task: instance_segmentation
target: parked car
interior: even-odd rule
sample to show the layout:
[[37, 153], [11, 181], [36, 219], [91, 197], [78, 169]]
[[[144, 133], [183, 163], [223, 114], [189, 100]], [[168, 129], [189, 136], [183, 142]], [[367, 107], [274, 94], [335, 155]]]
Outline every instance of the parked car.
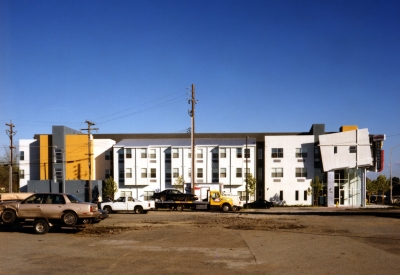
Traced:
[[154, 193], [153, 198], [153, 199], [157, 200], [156, 199], [163, 201], [194, 201], [198, 199], [196, 195], [190, 194], [186, 194], [176, 189], [167, 189], [163, 191], [158, 193]]
[[265, 209], [269, 209], [269, 208], [274, 206], [274, 204], [273, 203], [266, 200], [260, 199], [253, 202], [246, 204], [243, 205], [244, 210], [245, 209], [248, 208]]
[[379, 194], [381, 195], [371, 195], [369, 198], [369, 202], [372, 203], [381, 203], [385, 202], [386, 198], [386, 196], [384, 195]]
[[101, 215], [96, 204], [83, 202], [72, 194], [52, 193], [36, 193], [21, 201], [0, 202], [0, 221], [4, 224], [12, 224], [25, 221], [25, 219], [34, 219], [33, 224], [35, 232], [41, 234], [45, 234], [49, 229], [51, 225], [75, 227], [77, 225], [82, 225], [98, 221], [100, 215]]

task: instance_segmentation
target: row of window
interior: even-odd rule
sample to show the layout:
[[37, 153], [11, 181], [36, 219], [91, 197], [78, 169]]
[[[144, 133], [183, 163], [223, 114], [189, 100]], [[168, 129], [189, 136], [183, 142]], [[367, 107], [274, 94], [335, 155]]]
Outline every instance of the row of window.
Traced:
[[[148, 169], [146, 168], [141, 168], [141, 178], [147, 178], [148, 176]], [[173, 168], [172, 171], [172, 177], [174, 178], [178, 178], [180, 173], [179, 172], [179, 168]], [[132, 178], [132, 168], [126, 168], [125, 173], [125, 177], [128, 178]], [[220, 170], [220, 174], [219, 176], [222, 178], [226, 178], [227, 172], [226, 173], [226, 168], [221, 168]], [[150, 178], [156, 178], [156, 168], [150, 168]], [[197, 168], [197, 178], [203, 178], [203, 168]], [[243, 173], [242, 172], [242, 168], [236, 168], [236, 176], [237, 178], [241, 178]], [[166, 178], [171, 178], [171, 169], [166, 169]], [[120, 179], [124, 177], [124, 171], [120, 170], [119, 175]], [[106, 177], [107, 179], [110, 175], [110, 170], [106, 169]], [[249, 174], [250, 172], [250, 168], [247, 168], [247, 172], [246, 174], [246, 169], [244, 169], [245, 171], [244, 176], [246, 177], [248, 172]], [[188, 168], [188, 177], [191, 177], [191, 168]], [[213, 171], [213, 178], [218, 177], [218, 174]]]
[[[156, 149], [152, 149], [142, 148], [140, 154], [142, 159], [143, 158], [148, 158], [155, 159], [156, 157]], [[177, 148], [172, 148], [172, 157], [175, 158], [179, 158], [179, 149]], [[203, 158], [203, 149], [196, 149], [196, 158], [201, 159]], [[220, 158], [226, 158], [226, 148], [220, 148], [219, 151]], [[126, 150], [125, 148], [125, 157], [128, 158], [132, 158], [132, 149], [127, 148]], [[236, 157], [238, 158], [242, 158], [242, 148], [236, 148]], [[245, 158], [250, 158], [250, 149], [245, 149]], [[106, 160], [110, 160], [110, 151], [106, 151], [105, 154], [105, 158]], [[212, 154], [213, 159], [214, 158], [218, 158], [218, 151], [214, 150]], [[166, 154], [166, 159], [170, 159], [171, 157], [171, 153], [167, 151]], [[119, 154], [119, 158], [122, 159], [124, 158], [124, 154]], [[187, 157], [191, 158], [191, 153], [189, 152]], [[149, 150], [149, 155], [148, 153]]]
[[[308, 193], [307, 189], [306, 191], [305, 189], [303, 195], [303, 200], [306, 201], [307, 201]], [[298, 201], [299, 201], [299, 192], [297, 189], [295, 192], [295, 200]], [[283, 192], [281, 189], [280, 194], [279, 198], [281, 202], [282, 200], [283, 202], [284, 198]]]
[[[282, 148], [272, 148], [271, 151], [271, 158], [283, 158], [284, 156], [284, 149]], [[306, 158], [307, 156], [307, 149], [305, 148], [296, 148], [295, 151], [295, 157], [298, 158]]]
[[[283, 168], [272, 168], [271, 171], [272, 169], [271, 177], [276, 178], [283, 177]], [[295, 168], [295, 177], [307, 177], [307, 168]]]
[[[283, 178], [283, 168], [272, 168], [271, 177], [276, 178]], [[295, 168], [295, 177], [307, 177], [307, 168]], [[250, 168], [244, 169], [240, 168], [236, 168], [236, 177], [239, 178], [243, 177], [242, 169], [245, 171], [244, 176], [245, 178], [247, 175], [247, 173], [250, 173]], [[227, 174], [227, 168], [220, 168], [219, 178], [226, 178]], [[178, 178], [180, 174], [179, 172], [179, 168], [172, 168], [172, 178]], [[141, 178], [148, 178], [148, 168], [141, 168]], [[150, 168], [150, 173], [149, 178], [156, 178], [156, 168]], [[132, 168], [126, 168], [126, 172], [125, 177], [128, 178], [132, 178]], [[197, 178], [203, 178], [203, 168], [197, 168]], [[171, 178], [171, 169], [166, 169], [166, 178]], [[124, 177], [124, 171], [120, 169], [119, 177], [122, 178]], [[218, 171], [213, 171], [213, 178], [218, 177]], [[110, 174], [110, 170], [106, 170], [106, 178], [108, 178]], [[191, 177], [191, 168], [188, 168], [188, 177]], [[57, 175], [57, 170], [56, 173]]]

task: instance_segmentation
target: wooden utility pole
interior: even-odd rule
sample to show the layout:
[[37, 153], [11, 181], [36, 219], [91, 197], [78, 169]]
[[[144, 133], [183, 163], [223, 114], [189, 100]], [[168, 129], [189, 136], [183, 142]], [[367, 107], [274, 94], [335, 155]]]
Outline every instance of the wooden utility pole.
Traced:
[[192, 84], [192, 88], [191, 99], [189, 99], [189, 104], [191, 104], [191, 111], [189, 111], [189, 115], [191, 116], [191, 162], [192, 160], [191, 169], [191, 193], [195, 195], [195, 105], [197, 102], [195, 99], [195, 88], [194, 84]]
[[9, 193], [13, 193], [12, 188], [12, 171], [13, 153], [13, 149], [15, 148], [13, 145], [13, 136], [17, 133], [13, 131], [13, 127], [15, 127], [10, 120], [10, 124], [6, 123], [6, 126], [8, 126], [11, 128], [8, 130], [6, 130], [6, 132], [10, 139], [10, 156], [9, 173]]
[[91, 154], [92, 156], [91, 149], [91, 137], [90, 139], [91, 130], [98, 130], [98, 128], [90, 128], [96, 124], [88, 120], [87, 120], [84, 122], [88, 124], [88, 128], [86, 129], [81, 129], [81, 131], [88, 131], [88, 162], [89, 174], [88, 193], [89, 193], [88, 195], [89, 203], [92, 199], [92, 194], [91, 169]]

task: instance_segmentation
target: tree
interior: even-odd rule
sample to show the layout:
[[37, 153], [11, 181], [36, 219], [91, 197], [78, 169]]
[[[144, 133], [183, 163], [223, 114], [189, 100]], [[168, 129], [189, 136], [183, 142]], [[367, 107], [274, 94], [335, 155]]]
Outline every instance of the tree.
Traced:
[[247, 190], [246, 190], [249, 197], [253, 195], [254, 195], [257, 181], [256, 178], [253, 177], [252, 173], [249, 173], [245, 181], [247, 184], [246, 183]]
[[367, 194], [369, 197], [369, 199], [372, 195], [376, 195], [378, 191], [377, 188], [376, 181], [374, 180], [370, 180], [372, 179], [367, 178], [366, 183]]
[[111, 177], [106, 180], [105, 181], [103, 185], [102, 190], [103, 198], [107, 198], [114, 199], [115, 193], [118, 191], [116, 182], [114, 181], [112, 177]]
[[[390, 190], [390, 179], [388, 180], [385, 175], [379, 175], [377, 179], [376, 178], [376, 183], [378, 192], [382, 194], [382, 195], [389, 190]], [[383, 203], [383, 200], [382, 201]]]
[[310, 195], [314, 194], [314, 206], [317, 205], [318, 207], [318, 197], [322, 194], [323, 188], [323, 183], [320, 182], [319, 176], [315, 176], [314, 180], [312, 180], [311, 179], [310, 186], [307, 191], [307, 194]]
[[[4, 192], [8, 193], [9, 191], [9, 166], [8, 166], [10, 162], [10, 152], [8, 148], [3, 148], [3, 150], [1, 154], [0, 155], [0, 192], [4, 193]], [[19, 172], [18, 157], [18, 153], [14, 148], [13, 150], [13, 154], [12, 179], [12, 190], [15, 194], [15, 192], [19, 192]]]
[[185, 182], [182, 175], [181, 175], [175, 180], [174, 185], [176, 186], [180, 186], [178, 187], [182, 188], [182, 192], [184, 192], [184, 186]]

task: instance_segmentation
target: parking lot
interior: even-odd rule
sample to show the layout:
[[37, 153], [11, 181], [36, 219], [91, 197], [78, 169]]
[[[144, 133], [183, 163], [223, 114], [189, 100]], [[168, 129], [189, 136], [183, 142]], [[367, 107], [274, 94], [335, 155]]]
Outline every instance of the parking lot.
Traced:
[[140, 274], [202, 274], [210, 272], [224, 274], [358, 274], [366, 273], [395, 274], [400, 270], [400, 210], [376, 209], [370, 210], [344, 209], [285, 208], [276, 208], [262, 211], [243, 211], [231, 213], [185, 211], [181, 212], [165, 210], [152, 211], [145, 215], [133, 214], [111, 214], [109, 218], [98, 224], [90, 225], [83, 230], [60, 229], [51, 231], [45, 235], [34, 235], [30, 227], [0, 227], [0, 233], [2, 266], [0, 274], [109, 274], [113, 273]]

